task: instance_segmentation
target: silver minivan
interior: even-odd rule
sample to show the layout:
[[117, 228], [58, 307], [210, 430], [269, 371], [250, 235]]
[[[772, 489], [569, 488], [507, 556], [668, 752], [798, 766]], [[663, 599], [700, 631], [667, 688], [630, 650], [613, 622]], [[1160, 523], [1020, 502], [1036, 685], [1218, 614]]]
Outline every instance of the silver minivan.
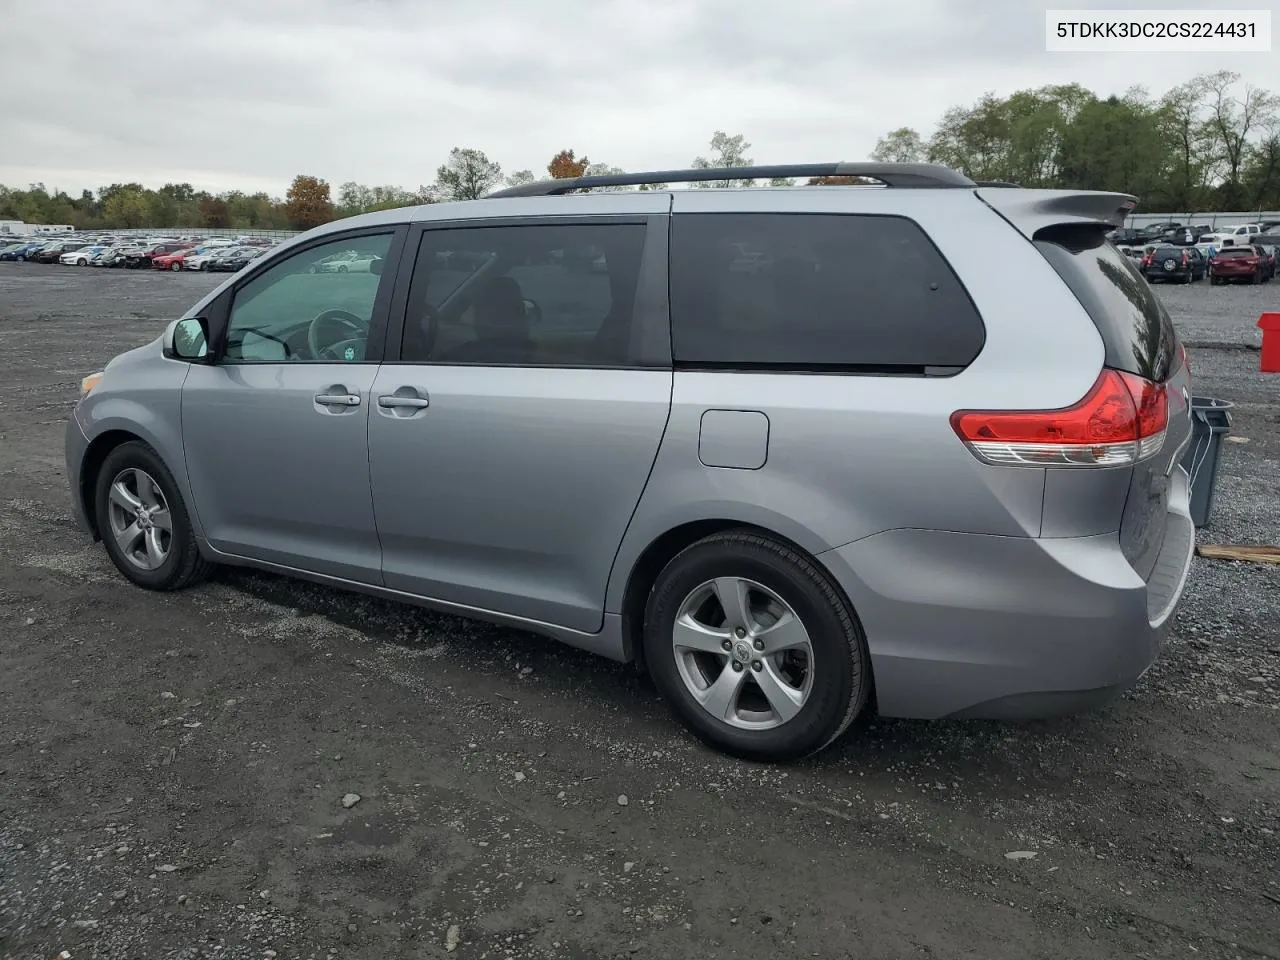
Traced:
[[[1132, 196], [979, 184], [945, 167], [920, 164], [815, 164], [585, 177], [524, 185], [475, 201], [389, 210], [331, 223], [288, 241], [210, 293], [153, 342], [121, 355], [84, 381], [65, 439], [72, 498], [85, 525], [133, 584], [162, 591], [191, 585], [219, 564], [244, 565], [513, 625], [646, 669], [687, 727], [712, 745], [741, 757], [787, 760], [831, 743], [865, 707], [891, 717], [1029, 718], [1091, 707], [1131, 687], [1155, 659], [1188, 573], [1194, 538], [1181, 455], [1191, 436], [1188, 364], [1169, 317], [1135, 267], [1104, 237], [1135, 205]], [[754, 189], [668, 189], [741, 177], [870, 177], [884, 185]], [[338, 257], [369, 263], [368, 272], [316, 269]]]

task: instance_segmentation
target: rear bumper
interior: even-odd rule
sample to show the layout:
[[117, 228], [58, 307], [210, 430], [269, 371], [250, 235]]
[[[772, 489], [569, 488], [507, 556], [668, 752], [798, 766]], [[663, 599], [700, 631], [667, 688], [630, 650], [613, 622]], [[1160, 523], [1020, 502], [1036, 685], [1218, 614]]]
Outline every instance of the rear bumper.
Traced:
[[1184, 588], [1194, 546], [1194, 533], [1187, 507], [1186, 473], [1177, 467], [1165, 541], [1150, 581], [1144, 581], [1124, 557], [1116, 534], [1075, 538], [1033, 539], [923, 530], [891, 530], [824, 553], [819, 558], [845, 589], [857, 611], [869, 644], [879, 713], [894, 717], [1024, 719], [1049, 717], [1091, 708], [1119, 696], [1143, 675], [1159, 655], [1169, 621]]

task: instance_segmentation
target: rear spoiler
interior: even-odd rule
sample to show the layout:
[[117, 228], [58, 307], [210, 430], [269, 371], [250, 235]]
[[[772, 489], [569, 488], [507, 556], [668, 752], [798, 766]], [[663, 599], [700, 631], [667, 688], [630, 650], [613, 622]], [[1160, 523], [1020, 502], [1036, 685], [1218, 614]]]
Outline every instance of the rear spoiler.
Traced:
[[1121, 227], [1137, 205], [1137, 198], [1126, 194], [1098, 191], [1027, 189], [1010, 189], [1002, 187], [982, 187], [975, 191], [977, 196], [1029, 239], [1044, 228], [1072, 224], [1089, 224], [1114, 228]]

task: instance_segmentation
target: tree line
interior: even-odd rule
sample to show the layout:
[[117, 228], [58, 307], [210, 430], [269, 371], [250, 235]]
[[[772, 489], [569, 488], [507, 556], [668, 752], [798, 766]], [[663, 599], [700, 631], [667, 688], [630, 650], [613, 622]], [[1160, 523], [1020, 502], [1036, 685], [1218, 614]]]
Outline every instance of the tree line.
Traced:
[[[1196, 77], [1155, 98], [1140, 85], [1119, 96], [1100, 98], [1077, 83], [1018, 91], [1004, 98], [988, 93], [972, 105], [949, 107], [928, 139], [909, 127], [893, 130], [878, 140], [871, 159], [883, 162], [929, 161], [948, 165], [976, 180], [1009, 181], [1032, 187], [1115, 190], [1140, 196], [1142, 210], [1165, 212], [1280, 209], [1280, 96], [1242, 82], [1236, 73], [1221, 71]], [[153, 189], [138, 183], [118, 183], [74, 196], [35, 183], [23, 190], [0, 186], [0, 218], [37, 223], [69, 223], [80, 229], [103, 227], [306, 229], [341, 217], [423, 203], [476, 199], [497, 188], [537, 180], [532, 169], [505, 174], [501, 165], [476, 148], [456, 146], [437, 170], [435, 182], [415, 189], [344, 182], [335, 189], [324, 179], [304, 173], [295, 177], [283, 198], [234, 191], [212, 194], [182, 182]], [[715, 131], [708, 155], [693, 158], [693, 168], [750, 166], [746, 135]], [[623, 172], [565, 148], [550, 158], [545, 175], [556, 178]], [[857, 182], [857, 178], [812, 178], [808, 185]], [[755, 180], [704, 183], [706, 187], [750, 186]], [[783, 178], [769, 185], [794, 185]]]

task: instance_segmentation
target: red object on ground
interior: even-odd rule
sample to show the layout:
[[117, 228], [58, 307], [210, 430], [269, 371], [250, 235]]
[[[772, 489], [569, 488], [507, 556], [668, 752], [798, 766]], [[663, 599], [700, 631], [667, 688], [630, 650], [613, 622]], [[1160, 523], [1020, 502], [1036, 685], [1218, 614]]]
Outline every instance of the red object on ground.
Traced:
[[1258, 320], [1256, 326], [1262, 330], [1262, 343], [1260, 357], [1260, 371], [1266, 373], [1280, 373], [1280, 312], [1269, 312], [1261, 315]]

